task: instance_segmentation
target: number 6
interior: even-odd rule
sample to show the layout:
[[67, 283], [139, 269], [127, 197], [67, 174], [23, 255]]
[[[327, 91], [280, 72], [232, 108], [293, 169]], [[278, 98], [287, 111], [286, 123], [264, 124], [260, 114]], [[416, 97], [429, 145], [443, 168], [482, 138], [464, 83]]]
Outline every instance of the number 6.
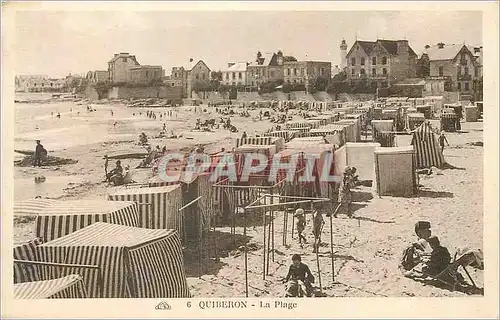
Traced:
[[191, 307], [191, 303], [189, 300], [187, 303], [187, 307], [190, 308]]

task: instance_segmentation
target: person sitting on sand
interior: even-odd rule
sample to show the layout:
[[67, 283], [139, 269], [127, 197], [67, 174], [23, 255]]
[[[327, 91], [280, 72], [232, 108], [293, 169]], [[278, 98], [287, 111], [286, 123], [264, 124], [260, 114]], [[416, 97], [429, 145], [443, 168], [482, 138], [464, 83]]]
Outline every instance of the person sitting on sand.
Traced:
[[426, 221], [418, 221], [415, 225], [415, 233], [418, 237], [417, 241], [412, 244], [403, 251], [403, 253], [399, 268], [405, 276], [411, 277], [413, 274], [412, 270], [418, 265], [427, 261], [431, 255], [432, 249], [428, 241], [431, 236], [431, 226], [430, 222]]
[[294, 254], [292, 257], [292, 265], [290, 265], [289, 270], [286, 277], [285, 276], [284, 282], [287, 283], [285, 297], [294, 297], [298, 296], [299, 287], [306, 296], [310, 296], [312, 292], [312, 283], [314, 283], [314, 277], [311, 272], [308, 266], [301, 262], [301, 256], [298, 254]]
[[116, 163], [116, 167], [108, 173], [108, 177], [107, 178], [109, 181], [114, 183], [114, 185], [118, 185], [121, 184], [123, 177], [123, 169], [121, 165], [121, 161], [117, 159]]
[[445, 269], [447, 268], [451, 260], [450, 254], [447, 248], [441, 246], [440, 242], [437, 236], [433, 236], [428, 239], [428, 242], [432, 248], [432, 252], [429, 260], [426, 264], [422, 269], [423, 272], [432, 275], [437, 275]]
[[129, 165], [125, 165], [124, 170], [122, 181], [122, 184], [129, 184], [134, 182], [132, 178], [132, 171], [131, 173]]

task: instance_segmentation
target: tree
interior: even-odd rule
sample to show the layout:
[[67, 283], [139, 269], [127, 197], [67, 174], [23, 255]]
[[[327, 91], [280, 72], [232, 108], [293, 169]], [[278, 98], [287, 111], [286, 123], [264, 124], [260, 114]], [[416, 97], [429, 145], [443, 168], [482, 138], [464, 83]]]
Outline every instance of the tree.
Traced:
[[212, 71], [211, 74], [211, 80], [223, 81], [221, 80], [223, 80], [223, 76], [221, 71]]
[[283, 59], [284, 62], [295, 62], [298, 60], [295, 57], [291, 56], [284, 56]]
[[102, 99], [107, 98], [107, 95], [111, 85], [107, 82], [99, 82], [95, 84], [94, 88], [95, 88], [98, 95], [98, 99]]

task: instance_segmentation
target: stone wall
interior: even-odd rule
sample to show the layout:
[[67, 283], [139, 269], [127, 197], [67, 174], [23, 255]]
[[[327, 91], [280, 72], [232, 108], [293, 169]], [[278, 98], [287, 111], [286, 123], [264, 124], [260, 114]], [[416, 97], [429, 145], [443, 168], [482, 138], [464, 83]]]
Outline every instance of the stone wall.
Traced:
[[108, 99], [130, 99], [153, 98], [166, 99], [170, 100], [175, 103], [182, 103], [182, 87], [175, 87], [159, 86], [157, 87], [112, 87], [108, 92]]

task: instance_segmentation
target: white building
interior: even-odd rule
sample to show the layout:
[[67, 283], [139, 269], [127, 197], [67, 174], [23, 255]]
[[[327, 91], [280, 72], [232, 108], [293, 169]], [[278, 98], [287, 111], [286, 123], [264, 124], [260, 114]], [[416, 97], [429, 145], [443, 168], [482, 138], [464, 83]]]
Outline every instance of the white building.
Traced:
[[228, 68], [222, 71], [222, 83], [225, 85], [231, 85], [235, 86], [239, 85], [243, 85], [243, 86], [247, 84], [247, 69], [248, 63], [244, 62], [238, 62], [236, 63], [228, 63]]

